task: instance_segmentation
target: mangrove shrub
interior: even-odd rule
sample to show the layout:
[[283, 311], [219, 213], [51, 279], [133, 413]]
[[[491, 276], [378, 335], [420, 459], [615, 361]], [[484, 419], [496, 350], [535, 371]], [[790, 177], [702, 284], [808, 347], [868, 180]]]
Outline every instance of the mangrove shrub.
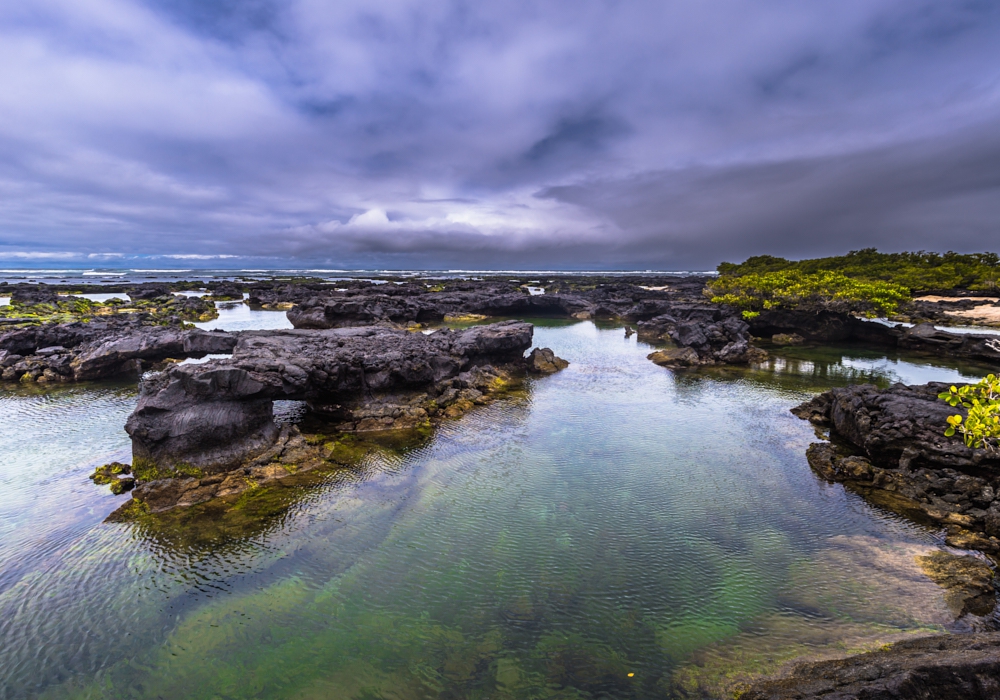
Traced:
[[855, 279], [838, 272], [824, 272], [806, 273], [796, 270], [779, 271], [743, 274], [739, 276], [722, 276], [708, 285], [707, 292], [713, 302], [734, 306], [742, 310], [745, 318], [753, 318], [762, 310], [795, 306], [804, 302], [828, 303], [837, 302], [847, 310], [862, 313], [870, 317], [890, 315], [895, 312], [898, 304], [909, 299], [909, 289], [890, 282]]
[[808, 275], [823, 272], [836, 272], [852, 278], [889, 282], [920, 292], [960, 289], [996, 290], [1000, 274], [1000, 257], [995, 253], [982, 253], [962, 254], [951, 252], [942, 254], [922, 251], [897, 253], [880, 253], [874, 248], [850, 251], [847, 255], [794, 261], [768, 255], [754, 256], [739, 264], [723, 263], [717, 268], [720, 275], [730, 277], [786, 271], [794, 271]]
[[996, 450], [1000, 444], [1000, 379], [991, 373], [977, 384], [958, 387], [952, 385], [948, 391], [940, 393], [938, 397], [954, 407], [961, 406], [967, 409], [967, 417], [957, 414], [947, 417], [948, 426], [944, 434], [950, 436], [960, 433], [968, 447]]

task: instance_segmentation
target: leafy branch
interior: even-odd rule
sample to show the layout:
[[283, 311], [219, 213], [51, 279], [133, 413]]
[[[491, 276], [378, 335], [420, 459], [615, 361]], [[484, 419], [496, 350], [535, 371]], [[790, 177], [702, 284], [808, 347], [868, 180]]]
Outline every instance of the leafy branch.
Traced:
[[991, 373], [977, 384], [958, 387], [952, 385], [948, 391], [940, 393], [938, 397], [953, 407], [961, 406], [967, 409], [967, 417], [957, 414], [947, 417], [948, 427], [943, 434], [950, 437], [960, 432], [966, 445], [970, 447], [997, 450], [1000, 445], [1000, 379]]

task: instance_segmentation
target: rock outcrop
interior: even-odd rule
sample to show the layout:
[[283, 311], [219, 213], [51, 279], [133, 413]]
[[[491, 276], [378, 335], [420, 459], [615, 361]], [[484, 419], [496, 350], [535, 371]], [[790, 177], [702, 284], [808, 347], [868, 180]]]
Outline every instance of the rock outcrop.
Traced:
[[751, 334], [757, 337], [772, 337], [776, 335], [797, 335], [812, 342], [858, 342], [891, 347], [896, 345], [896, 340], [901, 330], [890, 326], [857, 318], [848, 311], [829, 304], [803, 304], [794, 308], [779, 308], [761, 311], [759, 315], [749, 320]]
[[994, 700], [1000, 696], [1000, 632], [929, 637], [897, 643], [887, 649], [854, 656], [839, 660], [803, 664], [796, 667], [784, 678], [759, 682], [737, 696], [742, 700], [801, 700], [805, 699], [854, 700]]
[[221, 472], [246, 462], [271, 446], [280, 432], [273, 419], [274, 399], [302, 400], [340, 429], [362, 431], [416, 426], [428, 418], [427, 403], [455, 402], [463, 391], [468, 402], [483, 394], [479, 388], [499, 379], [497, 368], [512, 366], [524, 371], [524, 352], [531, 346], [532, 325], [520, 322], [506, 322], [459, 331], [442, 330], [429, 335], [376, 327], [347, 328], [318, 331], [263, 331], [242, 333], [231, 358], [194, 365], [174, 366], [143, 381], [137, 408], [125, 427], [132, 439], [134, 459], [169, 470], [189, 464], [207, 473]]
[[[949, 357], [1000, 362], [1000, 336], [993, 334], [976, 334], [954, 333], [939, 329], [930, 323], [920, 323], [908, 328], [900, 324], [892, 325], [857, 318], [846, 312], [818, 306], [804, 306], [799, 308], [767, 310], [749, 321], [750, 333], [756, 337], [798, 336], [805, 340], [822, 343], [839, 342], [858, 343], [882, 347], [897, 348], [931, 354], [941, 357]], [[780, 337], [775, 344], [786, 344]]]
[[528, 371], [538, 374], [553, 374], [569, 366], [568, 361], [558, 357], [550, 348], [535, 348], [529, 355], [526, 361]]
[[322, 329], [365, 325], [397, 325], [434, 323], [454, 318], [471, 317], [546, 317], [588, 319], [613, 318], [636, 323], [641, 337], [653, 341], [666, 340], [680, 347], [689, 348], [697, 355], [697, 364], [746, 363], [761, 356], [750, 344], [749, 328], [737, 310], [707, 302], [701, 294], [706, 278], [697, 277], [671, 280], [672, 284], [653, 289], [630, 283], [602, 284], [590, 289], [531, 295], [523, 289], [493, 282], [450, 286], [440, 292], [417, 288], [407, 295], [401, 284], [326, 292], [298, 302], [287, 314], [295, 328]]
[[967, 447], [959, 437], [944, 437], [947, 417], [961, 411], [938, 399], [937, 394], [947, 391], [949, 384], [931, 383], [926, 385], [910, 386], [899, 384], [883, 389], [870, 385], [855, 385], [832, 389], [793, 409], [795, 415], [820, 425], [828, 425], [836, 436], [852, 444], [879, 466], [893, 468], [913, 469], [921, 467], [950, 468], [971, 473], [1000, 470], [1000, 454], [986, 450]]
[[896, 385], [884, 390], [865, 384], [833, 389], [791, 410], [795, 414], [818, 425], [829, 427], [834, 443], [815, 443], [806, 451], [811, 468], [828, 480], [843, 483], [876, 503], [920, 521], [939, 524], [947, 529], [949, 544], [998, 554], [1000, 548], [1000, 452], [967, 447], [959, 437], [945, 437], [946, 417], [958, 411], [935, 397], [948, 385], [932, 384], [917, 386]]
[[431, 293], [418, 288], [408, 295], [401, 294], [400, 286], [393, 285], [387, 289], [382, 287], [351, 293], [336, 293], [310, 298], [297, 304], [286, 313], [294, 328], [311, 329], [322, 329], [381, 324], [437, 323], [449, 316], [470, 316], [496, 317], [511, 316], [572, 317], [576, 315], [589, 318], [593, 315], [594, 305], [581, 297], [570, 295], [530, 295], [520, 290], [512, 291], [504, 287], [486, 287], [472, 291], [454, 291]]
[[103, 379], [126, 375], [138, 376], [144, 369], [168, 359], [198, 358], [210, 354], [227, 354], [236, 346], [236, 336], [228, 333], [186, 329], [179, 325], [167, 326], [142, 325], [141, 319], [127, 318], [113, 318], [106, 321], [96, 321], [88, 323], [48, 324], [9, 331], [0, 335], [0, 378], [9, 381], [36, 381], [67, 382]]
[[658, 364], [671, 365], [724, 364], [744, 364], [761, 358], [765, 355], [750, 344], [749, 326], [736, 310], [707, 303], [679, 303], [670, 305], [664, 312], [638, 323], [638, 337], [668, 339], [678, 347], [690, 351], [685, 353], [653, 353], [649, 358]]
[[905, 349], [930, 352], [940, 356], [964, 358], [1000, 362], [1000, 336], [991, 334], [957, 334], [941, 330], [929, 323], [921, 323], [902, 331], [897, 340], [897, 346]]

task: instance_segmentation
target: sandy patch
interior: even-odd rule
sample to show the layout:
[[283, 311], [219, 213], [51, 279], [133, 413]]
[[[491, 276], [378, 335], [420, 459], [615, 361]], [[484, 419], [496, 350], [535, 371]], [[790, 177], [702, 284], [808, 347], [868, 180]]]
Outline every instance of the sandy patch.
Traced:
[[933, 302], [951, 302], [965, 300], [977, 301], [987, 303], [994, 303], [1000, 300], [1000, 298], [996, 297], [948, 297], [931, 295], [914, 298], [914, 301]]
[[976, 308], [961, 311], [949, 312], [948, 316], [969, 321], [976, 321], [993, 324], [1000, 324], [1000, 307], [994, 306], [977, 306]]

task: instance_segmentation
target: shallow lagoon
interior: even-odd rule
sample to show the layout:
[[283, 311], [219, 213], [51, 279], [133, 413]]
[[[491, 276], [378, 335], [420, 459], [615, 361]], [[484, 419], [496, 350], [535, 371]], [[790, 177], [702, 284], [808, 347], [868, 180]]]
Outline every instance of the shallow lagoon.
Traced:
[[759, 369], [670, 372], [645, 360], [650, 347], [593, 323], [540, 322], [534, 340], [572, 362], [567, 371], [532, 382], [527, 390], [450, 422], [419, 448], [373, 452], [358, 471], [335, 471], [313, 485], [289, 491], [287, 509], [249, 528], [154, 529], [101, 522], [122, 501], [86, 479], [95, 465], [129, 456], [123, 423], [135, 403], [134, 385], [2, 389], [0, 484], [0, 673], [3, 698], [244, 698], [616, 697], [713, 696], [751, 672], [771, 670], [786, 659], [864, 649], [904, 635], [944, 629], [948, 619], [939, 590], [917, 568], [912, 557], [940, 544], [940, 533], [911, 524], [813, 476], [805, 460], [805, 447], [816, 438], [812, 427], [787, 409], [825, 387], [862, 380], [882, 382], [974, 379], [982, 368], [838, 349], [787, 349]]

